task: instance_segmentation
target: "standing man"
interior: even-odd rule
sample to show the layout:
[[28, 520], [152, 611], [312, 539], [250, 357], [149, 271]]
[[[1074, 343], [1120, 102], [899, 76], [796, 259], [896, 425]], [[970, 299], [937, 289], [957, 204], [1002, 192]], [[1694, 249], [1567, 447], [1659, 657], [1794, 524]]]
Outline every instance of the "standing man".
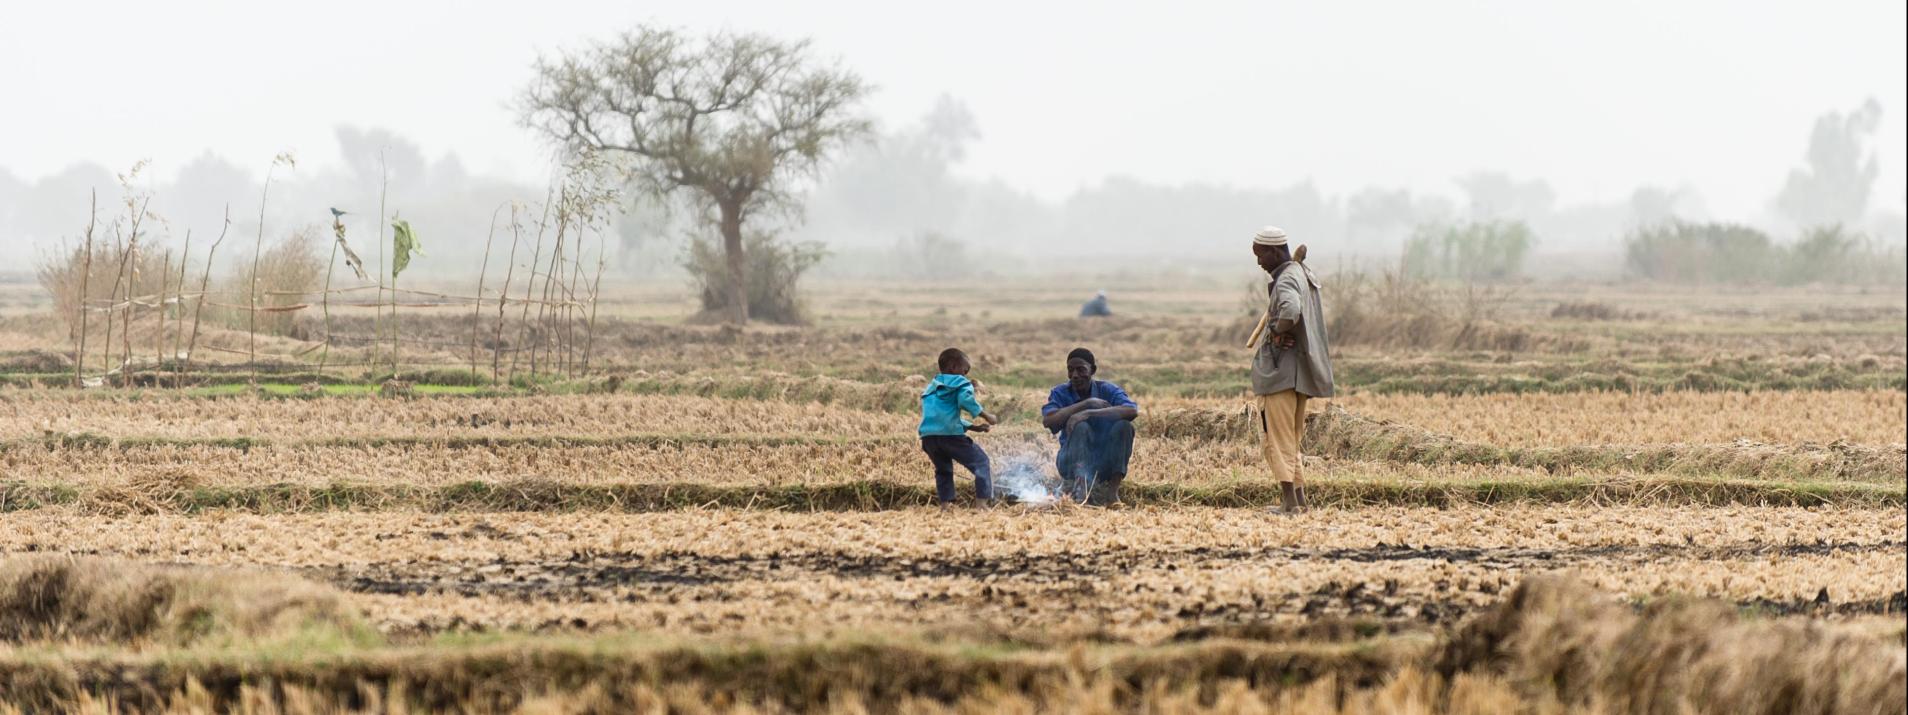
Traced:
[[1119, 501], [1119, 486], [1126, 475], [1134, 438], [1133, 422], [1139, 415], [1138, 405], [1117, 384], [1093, 379], [1098, 370], [1095, 356], [1086, 347], [1071, 350], [1066, 359], [1067, 382], [1054, 387], [1042, 412], [1043, 425], [1058, 436], [1060, 447], [1056, 460], [1064, 494], [1090, 505], [1103, 506]]
[[1333, 378], [1319, 283], [1310, 269], [1293, 257], [1284, 230], [1268, 225], [1253, 236], [1252, 247], [1258, 265], [1270, 275], [1267, 333], [1255, 352], [1251, 374], [1251, 385], [1260, 414], [1263, 453], [1281, 488], [1280, 513], [1294, 514], [1310, 507], [1305, 491], [1300, 447], [1304, 432], [1307, 399], [1333, 396]]

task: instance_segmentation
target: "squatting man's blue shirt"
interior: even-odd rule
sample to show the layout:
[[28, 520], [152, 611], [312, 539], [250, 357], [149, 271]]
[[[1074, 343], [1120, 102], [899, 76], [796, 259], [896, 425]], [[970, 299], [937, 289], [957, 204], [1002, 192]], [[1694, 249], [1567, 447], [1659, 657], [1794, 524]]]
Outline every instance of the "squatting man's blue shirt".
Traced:
[[[1051, 390], [1047, 404], [1042, 409], [1043, 417], [1055, 411], [1068, 407], [1091, 397], [1096, 397], [1113, 406], [1139, 407], [1123, 389], [1111, 382], [1093, 380], [1089, 396], [1083, 397], [1076, 395], [1070, 383], [1062, 383]], [[1088, 419], [1089, 423], [1098, 427], [1119, 420], [1109, 417]], [[1066, 445], [1067, 435], [1063, 430], [1054, 430], [1062, 447]]]

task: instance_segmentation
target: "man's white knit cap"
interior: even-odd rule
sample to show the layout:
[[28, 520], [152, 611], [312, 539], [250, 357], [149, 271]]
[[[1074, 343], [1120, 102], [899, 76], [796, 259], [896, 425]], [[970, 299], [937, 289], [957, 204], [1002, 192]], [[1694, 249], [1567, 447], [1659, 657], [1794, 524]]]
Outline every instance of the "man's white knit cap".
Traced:
[[1282, 229], [1275, 226], [1266, 226], [1258, 231], [1253, 238], [1254, 245], [1275, 246], [1287, 246], [1287, 233]]

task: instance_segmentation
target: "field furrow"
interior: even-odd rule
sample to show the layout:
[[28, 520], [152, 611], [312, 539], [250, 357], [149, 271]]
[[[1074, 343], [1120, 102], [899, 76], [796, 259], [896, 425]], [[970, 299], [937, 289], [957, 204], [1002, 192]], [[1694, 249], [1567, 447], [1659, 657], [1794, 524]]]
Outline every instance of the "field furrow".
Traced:
[[1454, 621], [1484, 606], [1528, 575], [1564, 571], [1633, 600], [1678, 593], [1711, 596], [1777, 612], [1806, 611], [1820, 616], [1898, 613], [1902, 608], [1903, 515], [1899, 510], [1723, 508], [1667, 523], [1645, 508], [1499, 507], [1446, 509], [1372, 508], [1282, 520], [1249, 510], [1142, 509], [1123, 512], [977, 512], [943, 516], [924, 510], [861, 514], [792, 514], [724, 511], [628, 516], [370, 514], [95, 518], [22, 513], [0, 547], [13, 552], [75, 553], [152, 562], [293, 570], [343, 588], [386, 630], [401, 632], [468, 628], [641, 627], [693, 633], [879, 629], [899, 622], [921, 628], [1020, 633], [1091, 633], [1150, 642], [1200, 631], [1295, 623], [1314, 617], [1361, 617], [1420, 626]]

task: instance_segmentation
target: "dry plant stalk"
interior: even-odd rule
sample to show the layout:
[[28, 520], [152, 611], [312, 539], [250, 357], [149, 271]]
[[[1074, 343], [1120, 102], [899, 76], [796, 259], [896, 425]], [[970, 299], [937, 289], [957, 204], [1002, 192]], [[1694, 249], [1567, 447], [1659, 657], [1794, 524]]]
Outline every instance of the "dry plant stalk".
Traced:
[[[107, 333], [105, 338], [107, 365], [106, 369], [109, 376], [116, 371], [111, 362], [112, 328], [116, 313], [121, 309], [118, 293], [121, 284], [126, 286], [127, 298], [123, 307], [125, 314], [121, 336], [122, 346], [121, 361], [117, 369], [123, 387], [130, 387], [130, 366], [132, 361], [130, 337], [131, 316], [137, 284], [137, 265], [136, 258], [141, 226], [150, 200], [150, 196], [138, 197], [129, 195], [125, 200], [129, 215], [129, 235], [123, 239], [119, 265], [115, 271], [115, 281], [109, 296], [107, 310]], [[122, 177], [122, 184], [130, 189], [129, 178]], [[134, 168], [132, 173], [136, 174], [143, 162]]]
[[261, 201], [249, 290], [248, 333], [248, 362], [251, 372], [251, 381], [256, 385], [258, 377], [258, 367], [256, 357], [257, 316], [259, 311], [258, 299], [259, 283], [259, 263], [262, 252], [262, 244], [270, 186], [276, 167], [282, 163], [286, 163], [295, 167], [295, 162], [287, 152], [275, 156], [266, 176], [261, 191]]
[[182, 384], [184, 375], [180, 368], [179, 344], [183, 330], [186, 280], [190, 254], [192, 231], [188, 227], [181, 255], [175, 293], [175, 303], [179, 310], [174, 322], [173, 333], [166, 349], [166, 359], [174, 364], [174, 379], [171, 384], [176, 387]]
[[[374, 321], [374, 338], [372, 342], [371, 360], [374, 369], [377, 362], [377, 350], [382, 341], [383, 311], [384, 306], [386, 271], [385, 256], [385, 224], [388, 217], [386, 203], [388, 187], [388, 170], [384, 152], [381, 148], [379, 153], [380, 179], [379, 212], [375, 221], [378, 231], [377, 242], [379, 250], [377, 306]], [[393, 361], [393, 378], [395, 378], [395, 355]], [[394, 294], [391, 300], [397, 300]]]
[[201, 319], [217, 248], [221, 245], [231, 225], [230, 214], [230, 203], [225, 205], [220, 234], [209, 249], [195, 308], [191, 333], [187, 343], [186, 355], [182, 362], [181, 373], [189, 373], [192, 359], [196, 354], [196, 342], [199, 335]]
[[328, 361], [328, 355], [331, 344], [332, 329], [329, 308], [329, 300], [331, 293], [332, 278], [334, 273], [338, 250], [344, 239], [345, 229], [340, 216], [334, 216], [332, 248], [327, 264], [321, 299], [321, 309], [323, 318], [324, 342], [317, 371], [322, 374]]
[[84, 255], [79, 296], [77, 322], [79, 326], [79, 333], [74, 362], [74, 388], [84, 388], [83, 374], [87, 332], [87, 308], [85, 298], [88, 290], [93, 254], [93, 236], [97, 216], [96, 197], [96, 190], [94, 190], [89, 201], [89, 218], [84, 235]]
[[521, 227], [519, 216], [520, 206], [513, 202], [511, 206], [511, 220], [510, 227], [512, 235], [511, 250], [504, 281], [499, 293], [497, 319], [493, 340], [493, 367], [492, 384], [498, 383], [501, 375], [501, 365], [502, 337], [510, 283], [514, 273], [515, 257], [520, 239]]
[[582, 367], [585, 374], [589, 371], [593, 350], [597, 313], [601, 282], [606, 264], [606, 248], [607, 236], [599, 230], [599, 255], [596, 273], [589, 294], [590, 301], [586, 342], [583, 354]]
[[[529, 325], [529, 308], [533, 302], [533, 294], [537, 273], [536, 268], [540, 260], [544, 233], [547, 229], [552, 202], [557, 186], [555, 178], [547, 189], [542, 216], [539, 221], [537, 236], [529, 264], [530, 274], [527, 278], [522, 310], [520, 314], [518, 337], [512, 355], [509, 377], [510, 382], [514, 382], [518, 355], [525, 349], [524, 344]], [[531, 348], [534, 361], [534, 348]], [[535, 374], [533, 362], [532, 375]]]
[[588, 216], [579, 227], [576, 242], [575, 255], [572, 259], [572, 275], [565, 292], [564, 315], [565, 345], [565, 362], [570, 376], [574, 377], [577, 373], [577, 362], [581, 352], [576, 349], [575, 331], [578, 287], [581, 283], [582, 261], [584, 253], [584, 243], [589, 227]]
[[499, 205], [493, 212], [489, 228], [487, 232], [484, 256], [481, 264], [477, 288], [473, 301], [473, 313], [471, 323], [470, 368], [473, 376], [478, 375], [477, 362], [477, 348], [481, 309], [484, 302], [482, 296], [488, 263], [492, 247], [498, 215], [506, 205]]
[[157, 323], [154, 335], [155, 364], [153, 376], [154, 385], [158, 387], [163, 379], [165, 360], [164, 348], [165, 344], [165, 317], [167, 302], [167, 288], [171, 270], [171, 252], [168, 248], [162, 260], [162, 273], [160, 279], [160, 290], [157, 303], [156, 316]]
[[543, 280], [541, 299], [537, 306], [537, 325], [536, 338], [532, 344], [529, 363], [532, 377], [539, 373], [539, 354], [544, 352], [543, 348], [556, 333], [552, 328], [549, 317], [554, 281], [560, 280], [560, 261], [570, 217], [569, 204], [573, 189], [567, 179], [560, 192], [557, 204], [557, 223], [555, 240], [548, 267], [538, 272], [533, 261], [532, 281], [540, 274]]

